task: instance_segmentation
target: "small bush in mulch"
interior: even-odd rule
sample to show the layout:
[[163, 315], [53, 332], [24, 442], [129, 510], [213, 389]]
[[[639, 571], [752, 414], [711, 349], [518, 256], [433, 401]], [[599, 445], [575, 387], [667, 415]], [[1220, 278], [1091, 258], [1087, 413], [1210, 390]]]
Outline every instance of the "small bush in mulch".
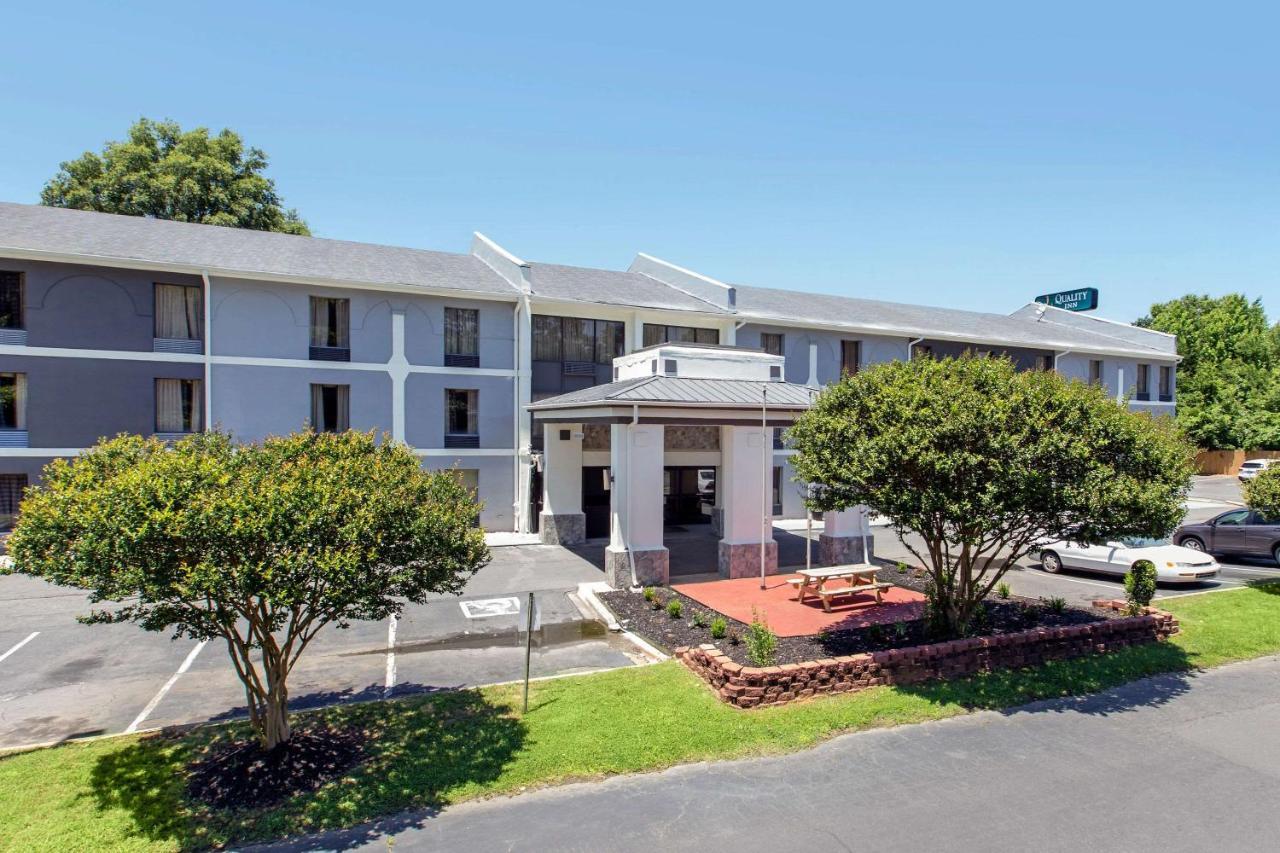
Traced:
[[364, 755], [365, 736], [362, 731], [351, 729], [315, 728], [295, 731], [287, 743], [269, 751], [262, 749], [257, 739], [215, 742], [208, 752], [190, 766], [187, 791], [191, 799], [221, 810], [269, 806], [299, 792], [312, 790], [342, 774], [358, 763]]

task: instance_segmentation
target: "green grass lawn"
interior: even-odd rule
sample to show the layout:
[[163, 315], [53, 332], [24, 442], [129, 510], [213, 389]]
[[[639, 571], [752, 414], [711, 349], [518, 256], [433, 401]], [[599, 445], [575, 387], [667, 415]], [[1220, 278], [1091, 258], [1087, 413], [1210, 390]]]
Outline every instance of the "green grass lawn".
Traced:
[[1150, 674], [1209, 666], [1280, 651], [1280, 583], [1161, 602], [1180, 618], [1184, 631], [1169, 643], [1127, 649], [1115, 654], [933, 684], [881, 688], [745, 713], [718, 702], [696, 678], [675, 662], [533, 684], [529, 714], [520, 716], [518, 687], [499, 687], [315, 711], [337, 725], [361, 726], [372, 736], [369, 759], [345, 778], [265, 812], [207, 814], [184, 799], [183, 764], [215, 741], [237, 734], [235, 726], [206, 727], [181, 738], [134, 736], [67, 745], [0, 758], [0, 850], [167, 850], [199, 848], [351, 825], [406, 808], [435, 806], [569, 780], [656, 769], [685, 762], [797, 750], [841, 732], [942, 718], [974, 709], [1008, 707], [1041, 698], [1093, 692]]

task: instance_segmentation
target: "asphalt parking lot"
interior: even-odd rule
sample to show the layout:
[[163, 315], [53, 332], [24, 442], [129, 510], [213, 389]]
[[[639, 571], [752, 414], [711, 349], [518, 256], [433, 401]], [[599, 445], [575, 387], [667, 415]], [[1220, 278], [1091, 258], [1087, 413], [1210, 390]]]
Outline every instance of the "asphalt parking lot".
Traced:
[[[556, 547], [524, 546], [493, 549], [494, 561], [474, 577], [461, 598], [444, 598], [408, 608], [399, 620], [355, 623], [348, 629], [323, 631], [303, 655], [290, 678], [291, 707], [297, 709], [324, 704], [515, 680], [523, 677], [525, 599], [534, 590], [539, 616], [530, 668], [533, 678], [633, 665], [644, 660], [643, 652], [623, 636], [607, 634], [569, 595], [579, 582], [600, 580], [599, 571], [585, 559]], [[81, 625], [74, 620], [90, 608], [84, 594], [21, 576], [0, 577], [0, 749], [242, 715], [245, 699], [224, 650], [217, 641], [202, 643], [144, 631], [132, 625]]]
[[[646, 659], [642, 651], [622, 636], [606, 634], [568, 594], [580, 583], [599, 581], [598, 544], [574, 552], [548, 546], [524, 545], [493, 548], [494, 561], [471, 580], [461, 598], [443, 598], [410, 608], [396, 621], [357, 623], [347, 630], [331, 629], [320, 635], [298, 664], [290, 680], [292, 708], [515, 680], [522, 678], [524, 657], [520, 630], [527, 591], [535, 591], [540, 617], [531, 667], [534, 678], [632, 665]], [[90, 609], [84, 594], [23, 576], [0, 577], [0, 749], [242, 715], [245, 700], [222, 647], [145, 632], [132, 625], [80, 625], [74, 618]], [[1124, 595], [1120, 579], [1079, 572], [1046, 575], [1033, 560], [1025, 560], [1006, 576], [1013, 593], [1034, 598], [1060, 596], [1074, 602]], [[1224, 563], [1219, 579], [1181, 587], [1161, 587], [1159, 597], [1232, 589], [1260, 579], [1280, 578], [1280, 568], [1268, 561]], [[1231, 477], [1198, 478], [1188, 506], [1188, 520], [1203, 520], [1241, 502], [1239, 484]], [[876, 556], [889, 559], [912, 559], [890, 530], [876, 528]], [[463, 606], [483, 602], [469, 615]]]

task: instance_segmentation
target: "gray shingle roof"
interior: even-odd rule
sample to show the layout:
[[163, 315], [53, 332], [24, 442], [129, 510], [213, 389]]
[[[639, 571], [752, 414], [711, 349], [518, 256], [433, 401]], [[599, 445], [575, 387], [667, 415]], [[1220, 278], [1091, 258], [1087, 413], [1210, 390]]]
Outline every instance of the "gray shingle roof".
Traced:
[[724, 379], [671, 377], [667, 376], [646, 376], [613, 382], [571, 392], [539, 401], [529, 406], [532, 411], [577, 406], [641, 403], [691, 403], [716, 406], [760, 408], [763, 390], [767, 388], [769, 406], [779, 408], [808, 408], [812, 399], [813, 389], [795, 383]]
[[607, 270], [543, 263], [531, 263], [529, 279], [533, 296], [612, 305], [725, 314], [729, 313], [721, 308], [640, 273]]
[[997, 342], [1039, 349], [1100, 349], [1106, 351], [1122, 350], [1168, 354], [1164, 349], [1094, 330], [1035, 320], [1029, 317], [887, 302], [823, 294], [812, 294], [734, 284], [737, 290], [737, 305], [740, 316], [755, 319], [856, 326], [868, 330], [883, 329], [886, 334]]
[[100, 258], [249, 275], [255, 274], [383, 285], [405, 285], [515, 297], [516, 290], [485, 264], [470, 254], [457, 254], [118, 215], [0, 202], [0, 255], [6, 249], [84, 256], [87, 262]]

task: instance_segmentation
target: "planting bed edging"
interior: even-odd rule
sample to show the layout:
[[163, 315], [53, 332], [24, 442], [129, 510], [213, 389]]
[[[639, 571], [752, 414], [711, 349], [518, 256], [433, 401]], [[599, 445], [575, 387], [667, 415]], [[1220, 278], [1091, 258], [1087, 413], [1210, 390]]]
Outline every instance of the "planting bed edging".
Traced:
[[[742, 709], [778, 705], [826, 693], [850, 692], [880, 685], [913, 683], [929, 679], [954, 677], [1000, 668], [1025, 667], [1164, 640], [1179, 631], [1177, 619], [1171, 614], [1148, 607], [1145, 614], [1080, 625], [1037, 628], [1022, 632], [957, 640], [763, 668], [740, 666], [712, 644], [675, 649], [675, 656], [706, 681], [723, 701]], [[1123, 610], [1125, 602], [1093, 602], [1097, 606]]]

